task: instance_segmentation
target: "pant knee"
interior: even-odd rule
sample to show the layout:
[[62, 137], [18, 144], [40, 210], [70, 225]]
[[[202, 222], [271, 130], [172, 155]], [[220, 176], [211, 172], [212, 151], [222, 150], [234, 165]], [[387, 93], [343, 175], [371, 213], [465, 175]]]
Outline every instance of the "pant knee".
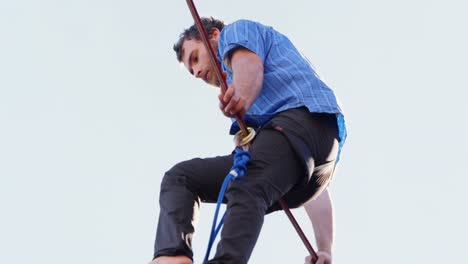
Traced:
[[187, 185], [189, 170], [188, 161], [184, 161], [179, 163], [178, 163], [171, 168], [167, 171], [165, 173], [161, 182], [161, 189], [173, 186]]
[[228, 207], [236, 207], [240, 206], [250, 211], [255, 211], [262, 215], [265, 213], [269, 206], [273, 203], [273, 199], [266, 194], [262, 188], [249, 187], [241, 186], [231, 186], [226, 193], [226, 195], [228, 202]]

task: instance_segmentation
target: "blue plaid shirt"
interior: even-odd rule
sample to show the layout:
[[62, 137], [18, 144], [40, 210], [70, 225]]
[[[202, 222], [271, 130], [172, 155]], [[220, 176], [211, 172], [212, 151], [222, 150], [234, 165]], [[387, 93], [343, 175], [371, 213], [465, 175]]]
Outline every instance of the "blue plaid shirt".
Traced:
[[[341, 146], [346, 136], [346, 132], [343, 114], [337, 98], [334, 93], [320, 78], [309, 61], [298, 51], [288, 38], [271, 27], [249, 20], [239, 20], [224, 27], [220, 34], [218, 45], [218, 59], [221, 63], [223, 70], [227, 72], [227, 81], [229, 85], [232, 81], [232, 73], [222, 59], [231, 51], [236, 48], [243, 47], [255, 53], [261, 58], [264, 68], [264, 77], [263, 86], [257, 98], [246, 114], [244, 120], [255, 126], [262, 126], [277, 113], [292, 108], [304, 106], [308, 108], [310, 112], [317, 112], [337, 114], [340, 140]], [[230, 131], [231, 135], [240, 129], [234, 119]]]

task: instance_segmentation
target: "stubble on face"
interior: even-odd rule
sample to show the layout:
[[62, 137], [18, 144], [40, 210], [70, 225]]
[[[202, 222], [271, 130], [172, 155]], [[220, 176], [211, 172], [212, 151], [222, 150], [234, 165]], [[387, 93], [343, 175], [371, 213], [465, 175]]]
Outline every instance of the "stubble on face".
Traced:
[[[221, 83], [218, 79], [210, 59], [210, 54], [203, 42], [199, 40], [191, 39], [186, 41], [183, 45], [182, 61], [191, 74], [198, 78], [200, 78], [206, 83], [212, 86], [220, 87]], [[214, 53], [214, 58], [217, 62], [218, 39], [216, 36], [211, 36], [209, 41]], [[196, 74], [201, 72], [201, 75]]]
[[[209, 69], [210, 71], [211, 77], [209, 81], [209, 84], [219, 88], [221, 86], [221, 82], [219, 80], [216, 76], [215, 70], [210, 63]], [[214, 56], [215, 61], [217, 61], [218, 46], [218, 40], [213, 38], [212, 38], [209, 40], [212, 48], [213, 48]]]

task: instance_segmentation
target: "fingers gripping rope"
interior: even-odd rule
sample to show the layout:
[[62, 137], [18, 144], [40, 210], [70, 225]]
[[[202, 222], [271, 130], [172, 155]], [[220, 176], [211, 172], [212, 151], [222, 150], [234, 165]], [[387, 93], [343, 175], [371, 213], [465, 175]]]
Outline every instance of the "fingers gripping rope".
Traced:
[[221, 219], [217, 225], [217, 219], [219, 214], [219, 210], [223, 200], [225, 192], [229, 184], [230, 180], [235, 180], [240, 177], [244, 176], [247, 170], [247, 163], [251, 160], [251, 156], [248, 151], [244, 150], [240, 147], [236, 147], [234, 158], [234, 163], [229, 174], [225, 178], [220, 191], [218, 197], [215, 213], [213, 221], [212, 226], [210, 237], [206, 254], [203, 263], [207, 263], [213, 243], [223, 224], [226, 211], [223, 215]]

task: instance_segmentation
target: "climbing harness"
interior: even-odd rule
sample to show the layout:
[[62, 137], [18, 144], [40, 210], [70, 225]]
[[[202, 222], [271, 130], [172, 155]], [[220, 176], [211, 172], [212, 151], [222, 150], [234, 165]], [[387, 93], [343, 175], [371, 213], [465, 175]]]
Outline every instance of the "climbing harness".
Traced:
[[[235, 115], [235, 119], [241, 130], [235, 136], [240, 138], [239, 147], [236, 148], [236, 153], [234, 157], [234, 164], [231, 170], [225, 179], [221, 188], [218, 198], [217, 205], [207, 250], [203, 264], [207, 262], [211, 248], [218, 233], [222, 226], [226, 212], [225, 213], [217, 225], [217, 221], [219, 210], [221, 204], [226, 190], [230, 180], [234, 180], [238, 177], [242, 177], [245, 173], [247, 168], [246, 165], [250, 159], [250, 155], [248, 152], [249, 143], [251, 143], [255, 136], [255, 132], [253, 128], [247, 127], [245, 123], [239, 115]], [[209, 55], [211, 65], [214, 70], [216, 78], [219, 80], [222, 92], [225, 93], [228, 86], [225, 78], [222, 73], [221, 68], [213, 49], [209, 41], [208, 36], [194, 4], [193, 0], [185, 0], [191, 13], [198, 31]], [[289, 209], [289, 207], [283, 198], [279, 198], [279, 203], [296, 230], [312, 258], [313, 263], [317, 262], [318, 257], [315, 251]]]

